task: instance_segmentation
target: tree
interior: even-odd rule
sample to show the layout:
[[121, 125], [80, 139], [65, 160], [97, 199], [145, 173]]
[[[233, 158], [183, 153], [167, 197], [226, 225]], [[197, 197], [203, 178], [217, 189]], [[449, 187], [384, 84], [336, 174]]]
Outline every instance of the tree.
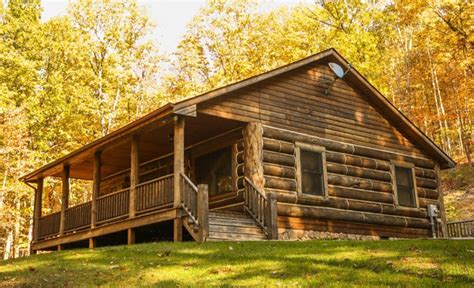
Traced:
[[158, 71], [159, 57], [155, 46], [148, 37], [153, 26], [142, 8], [134, 1], [103, 1], [81, 0], [69, 5], [69, 16], [74, 26], [81, 31], [81, 41], [88, 44], [86, 60], [93, 75], [89, 85], [95, 100], [94, 106], [98, 107], [97, 111], [100, 121], [102, 136], [107, 134], [113, 129], [141, 115], [150, 102], [150, 98], [155, 98], [152, 82]]

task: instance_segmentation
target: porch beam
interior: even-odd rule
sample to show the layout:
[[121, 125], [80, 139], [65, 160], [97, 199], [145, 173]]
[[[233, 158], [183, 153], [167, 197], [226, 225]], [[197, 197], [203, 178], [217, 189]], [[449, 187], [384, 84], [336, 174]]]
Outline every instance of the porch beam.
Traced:
[[96, 227], [97, 215], [97, 198], [100, 194], [101, 171], [102, 162], [101, 155], [101, 151], [97, 151], [94, 156], [93, 181], [93, 190], [91, 202], [91, 227], [94, 228]]
[[43, 192], [44, 180], [43, 178], [38, 178], [37, 181], [37, 187], [35, 190], [34, 210], [33, 227], [34, 227], [33, 232], [33, 241], [37, 241], [38, 240], [39, 230], [39, 219], [41, 218], [42, 214], [42, 196]]
[[68, 207], [69, 194], [70, 190], [70, 166], [66, 164], [63, 168], [62, 179], [62, 192], [61, 205], [60, 224], [60, 228], [59, 235], [63, 235], [64, 234], [65, 226], [65, 213]]
[[131, 160], [130, 179], [130, 183], [129, 214], [129, 218], [134, 218], [136, 214], [136, 187], [139, 183], [139, 136], [133, 134], [131, 144]]

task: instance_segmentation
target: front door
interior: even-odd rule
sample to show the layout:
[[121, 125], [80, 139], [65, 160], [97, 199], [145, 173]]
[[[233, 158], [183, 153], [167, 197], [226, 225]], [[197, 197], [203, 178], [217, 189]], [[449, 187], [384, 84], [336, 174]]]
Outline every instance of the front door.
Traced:
[[195, 159], [195, 183], [200, 184], [207, 184], [209, 188], [209, 194], [210, 202], [214, 199], [220, 198], [230, 194], [233, 192], [232, 177], [232, 151], [231, 147], [225, 147], [227, 148], [220, 149], [201, 156]]

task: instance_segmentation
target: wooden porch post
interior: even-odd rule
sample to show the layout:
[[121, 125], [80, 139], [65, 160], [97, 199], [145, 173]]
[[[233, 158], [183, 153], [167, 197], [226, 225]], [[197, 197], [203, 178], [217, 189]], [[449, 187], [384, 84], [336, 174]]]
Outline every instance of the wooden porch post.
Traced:
[[[68, 204], [70, 187], [70, 166], [66, 164], [63, 168], [62, 181], [62, 193], [61, 206], [60, 223], [60, 227], [59, 234], [60, 236], [64, 234], [66, 220], [65, 215], [66, 209], [68, 208]], [[58, 245], [58, 251], [62, 250], [62, 245]]]
[[[184, 117], [180, 116], [175, 116], [174, 121], [174, 208], [177, 209], [181, 207], [181, 194], [182, 196], [181, 174], [184, 173], [184, 140], [185, 124]], [[176, 218], [174, 221], [174, 241], [182, 241], [182, 222], [181, 218]]]
[[197, 216], [200, 228], [199, 231], [199, 241], [204, 243], [207, 239], [209, 234], [209, 208], [208, 185], [200, 184], [198, 187], [197, 210]]
[[272, 193], [268, 193], [266, 194], [267, 198], [266, 216], [266, 222], [268, 235], [268, 239], [278, 240], [278, 222], [277, 205], [277, 201], [276, 196]]
[[[130, 187], [129, 210], [129, 218], [134, 218], [136, 214], [136, 187], [139, 183], [139, 135], [133, 135], [131, 145], [131, 159], [130, 182]], [[128, 244], [135, 244], [135, 231], [131, 227], [128, 231]]]
[[35, 191], [34, 209], [33, 228], [34, 226], [33, 233], [33, 242], [34, 242], [38, 240], [39, 232], [39, 220], [42, 215], [42, 199], [43, 187], [44, 179], [42, 178], [38, 178], [37, 181], [37, 187]]
[[62, 191], [61, 206], [60, 231], [60, 235], [64, 235], [65, 223], [65, 214], [66, 210], [68, 207], [69, 194], [70, 186], [70, 166], [68, 165], [64, 165], [62, 177]]
[[[94, 156], [93, 181], [93, 190], [91, 202], [91, 229], [92, 229], [96, 227], [97, 215], [97, 198], [100, 194], [101, 169], [102, 163], [101, 155], [101, 151], [97, 151]], [[89, 247], [90, 249], [94, 249], [96, 245], [95, 246], [96, 242], [94, 238], [90, 238], [89, 241]]]
[[447, 238], [447, 232], [446, 217], [446, 213], [444, 203], [444, 197], [443, 192], [441, 186], [440, 172], [440, 168], [438, 164], [436, 164], [435, 167], [435, 178], [437, 183], [438, 201], [440, 210], [441, 226], [441, 230], [442, 236], [443, 238]]

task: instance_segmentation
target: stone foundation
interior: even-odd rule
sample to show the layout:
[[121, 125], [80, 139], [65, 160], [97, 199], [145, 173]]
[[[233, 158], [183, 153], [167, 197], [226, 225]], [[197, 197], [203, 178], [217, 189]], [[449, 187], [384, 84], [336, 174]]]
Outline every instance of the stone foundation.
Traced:
[[320, 231], [308, 230], [283, 229], [279, 229], [279, 233], [278, 238], [280, 240], [317, 240], [315, 239], [324, 240], [322, 239], [331, 240], [380, 240], [379, 236], [352, 234], [340, 233]]

